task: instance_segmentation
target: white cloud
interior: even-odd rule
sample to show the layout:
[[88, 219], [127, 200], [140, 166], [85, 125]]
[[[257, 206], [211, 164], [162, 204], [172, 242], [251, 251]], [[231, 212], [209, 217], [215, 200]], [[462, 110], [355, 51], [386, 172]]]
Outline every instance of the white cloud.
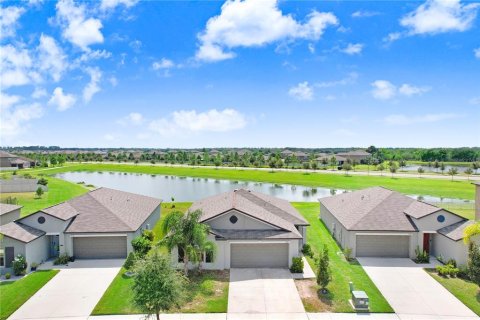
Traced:
[[162, 58], [161, 60], [153, 62], [152, 66], [153, 70], [168, 69], [175, 67], [175, 65], [172, 60], [166, 59], [167, 58]]
[[394, 33], [390, 33], [385, 37], [383, 39], [384, 42], [389, 43], [393, 42], [400, 39], [402, 37], [402, 33], [398, 32], [392, 32]]
[[370, 84], [373, 87], [372, 92], [372, 96], [377, 99], [382, 100], [387, 100], [393, 98], [398, 94], [409, 97], [416, 95], [420, 95], [427, 92], [432, 89], [429, 87], [420, 87], [405, 83], [398, 87], [390, 82], [386, 80], [377, 80]]
[[0, 7], [0, 39], [8, 37], [14, 36], [16, 30], [17, 22], [21, 15], [25, 12], [24, 8], [12, 6], [7, 7]]
[[400, 24], [408, 29], [410, 34], [433, 34], [456, 31], [461, 32], [470, 29], [477, 14], [479, 3], [462, 4], [459, 0], [428, 0], [415, 10], [407, 14], [400, 20]]
[[318, 40], [329, 25], [338, 25], [338, 20], [334, 14], [312, 11], [307, 17], [307, 21], [303, 24], [298, 22], [290, 15], [285, 15], [279, 10], [276, 0], [264, 0], [260, 1], [254, 0], [227, 0], [222, 6], [220, 15], [210, 18], [207, 23], [204, 31], [198, 35], [199, 46], [195, 59], [210, 62], [234, 58], [236, 54], [231, 50], [237, 47], [257, 47], [281, 41], [288, 41], [299, 39]]
[[470, 104], [475, 105], [480, 105], [480, 96], [472, 98], [469, 101]]
[[63, 32], [62, 33], [63, 37], [73, 44], [85, 51], [88, 51], [90, 45], [98, 43], [103, 43], [104, 39], [103, 35], [100, 30], [103, 26], [101, 20], [94, 18], [87, 18], [85, 14], [85, 6], [83, 5], [75, 6], [74, 0], [61, 0], [56, 4], [57, 16], [59, 22], [63, 28]]
[[29, 53], [26, 49], [14, 47], [13, 45], [9, 44], [0, 47], [0, 69], [2, 72], [0, 79], [0, 83], [3, 89], [14, 86], [20, 86], [28, 84], [34, 80], [38, 80], [38, 75], [31, 71], [32, 64], [32, 60]]
[[377, 80], [370, 84], [373, 86], [372, 94], [375, 99], [386, 100], [393, 98], [396, 94], [396, 86], [394, 86], [391, 82], [384, 80]]
[[145, 120], [142, 114], [141, 114], [137, 112], [133, 112], [123, 118], [118, 120], [117, 123], [124, 126], [131, 125], [141, 125]]
[[457, 118], [461, 115], [450, 113], [440, 113], [438, 114], [429, 114], [417, 116], [409, 116], [398, 114], [390, 115], [384, 118], [384, 122], [389, 125], [408, 125], [420, 123], [430, 123], [442, 121]]
[[31, 96], [32, 98], [37, 99], [44, 97], [48, 95], [46, 90], [44, 88], [40, 88], [39, 87], [35, 88]]
[[64, 111], [70, 108], [74, 105], [76, 101], [76, 97], [72, 94], [64, 94], [63, 90], [64, 89], [60, 87], [56, 87], [53, 92], [52, 96], [48, 102], [49, 105], [52, 105], [56, 107], [58, 111]]
[[406, 96], [420, 95], [429, 91], [430, 91], [430, 88], [428, 87], [419, 87], [408, 84], [402, 84], [398, 90], [400, 94], [402, 94]]
[[356, 11], [350, 15], [354, 18], [364, 18], [376, 16], [381, 14], [378, 12], [371, 11], [367, 11], [359, 10], [360, 11]]
[[32, 104], [28, 104], [16, 106], [16, 108], [11, 110], [2, 110], [2, 117], [0, 123], [0, 133], [3, 139], [9, 139], [13, 138], [17, 136], [28, 129], [28, 125], [29, 121], [42, 117], [44, 111], [39, 103], [34, 103]]
[[132, 41], [129, 44], [130, 47], [137, 53], [139, 53], [141, 48], [142, 48], [142, 44], [143, 45], [141, 41], [137, 39]]
[[101, 2], [100, 9], [105, 10], [110, 10], [120, 5], [123, 5], [128, 8], [134, 6], [137, 2], [138, 4], [138, 0], [102, 0]]
[[111, 52], [107, 51], [104, 49], [102, 50], [91, 50], [83, 53], [78, 60], [80, 62], [86, 62], [91, 60], [106, 59], [111, 57], [112, 56]]
[[59, 81], [64, 71], [67, 67], [66, 57], [61, 48], [57, 44], [54, 38], [41, 34], [40, 38], [40, 42], [38, 48], [37, 48], [39, 56], [38, 57], [39, 69], [44, 72], [47, 72], [56, 82]]
[[313, 54], [315, 53], [315, 45], [313, 43], [309, 43], [308, 46], [309, 52]]
[[0, 91], [0, 111], [5, 111], [9, 109], [14, 105], [21, 101], [22, 99], [22, 97], [17, 95], [9, 95]]
[[215, 109], [212, 109], [204, 112], [198, 112], [195, 110], [183, 110], [174, 112], [167, 118], [158, 119], [150, 122], [149, 129], [154, 132], [158, 133], [163, 136], [170, 136], [184, 134], [206, 132], [224, 132], [241, 129], [247, 125], [246, 117], [235, 109], [225, 109], [220, 111]]
[[323, 82], [315, 83], [314, 86], [318, 88], [326, 88], [339, 86], [352, 84], [355, 83], [358, 78], [358, 74], [355, 72], [351, 72], [344, 78], [339, 80]]
[[298, 100], [308, 101], [313, 99], [313, 88], [309, 84], [307, 81], [305, 81], [289, 89], [288, 94], [292, 97]]
[[109, 78], [109, 81], [112, 86], [115, 87], [118, 85], [118, 79], [114, 76], [113, 76]]
[[480, 47], [476, 49], [474, 49], [474, 54], [476, 58], [480, 59]]
[[83, 91], [83, 100], [88, 103], [96, 93], [98, 93], [101, 89], [98, 84], [101, 79], [102, 75], [102, 73], [98, 67], [94, 67], [96, 68], [87, 68], [86, 71], [89, 75], [90, 77], [90, 81], [85, 87]]
[[341, 49], [341, 52], [351, 55], [360, 54], [362, 51], [364, 47], [364, 45], [360, 43], [358, 43], [354, 44], [350, 43], [343, 49]]

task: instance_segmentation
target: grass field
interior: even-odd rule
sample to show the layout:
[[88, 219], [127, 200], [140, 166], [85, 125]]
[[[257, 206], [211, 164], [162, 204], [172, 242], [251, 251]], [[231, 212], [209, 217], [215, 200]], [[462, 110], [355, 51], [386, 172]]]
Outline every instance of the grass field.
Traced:
[[22, 211], [21, 209], [22, 216], [28, 215], [39, 210], [62, 202], [83, 194], [89, 190], [83, 186], [52, 177], [47, 177], [48, 181], [48, 191], [43, 194], [41, 198], [36, 198], [35, 192], [23, 193], [0, 193], [0, 201], [4, 202], [7, 197], [17, 198], [18, 204], [23, 206]]
[[[370, 312], [384, 313], [393, 312], [393, 310], [359, 263], [355, 261], [351, 262], [346, 261], [340, 253], [341, 249], [331, 236], [329, 232], [319, 218], [319, 203], [293, 203], [294, 207], [305, 217], [310, 224], [307, 231], [307, 241], [317, 257], [325, 244], [329, 251], [330, 263], [332, 274], [332, 280], [328, 287], [329, 293], [326, 295], [310, 297], [309, 299], [302, 299], [307, 312], [354, 312], [348, 301], [350, 299], [349, 282], [353, 282], [357, 290], [362, 290], [366, 292], [370, 300]], [[312, 269], [316, 269], [314, 262], [310, 259], [308, 259]], [[318, 290], [315, 282], [313, 282], [315, 294]]]
[[264, 182], [333, 188], [350, 189], [359, 189], [374, 186], [383, 186], [407, 194], [428, 195], [449, 198], [474, 199], [474, 186], [468, 181], [420, 178], [392, 178], [388, 176], [350, 176], [320, 173], [286, 172], [281, 171], [273, 172], [262, 170], [219, 170], [211, 168], [172, 167], [122, 164], [70, 164], [64, 167], [30, 170], [34, 172], [42, 172], [46, 174], [52, 174], [71, 171], [108, 171], [185, 176], [235, 180]]
[[434, 269], [427, 269], [426, 271], [436, 280], [442, 285], [463, 303], [479, 316], [480, 316], [480, 290], [479, 286], [471, 282], [464, 280], [460, 278], [448, 278], [440, 276], [436, 273]]
[[0, 319], [2, 320], [6, 319], [22, 305], [41, 288], [59, 272], [58, 270], [46, 270], [44, 271], [38, 271], [31, 274], [26, 277], [16, 281], [6, 282], [0, 282]]

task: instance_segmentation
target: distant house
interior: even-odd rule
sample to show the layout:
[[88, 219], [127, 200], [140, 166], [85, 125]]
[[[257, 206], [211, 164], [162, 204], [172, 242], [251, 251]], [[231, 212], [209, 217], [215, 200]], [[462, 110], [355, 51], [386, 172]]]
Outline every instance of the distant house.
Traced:
[[27, 158], [18, 156], [4, 151], [0, 151], [0, 167], [4, 168], [9, 167], [15, 167], [20, 169], [24, 168], [28, 168], [35, 165], [35, 161], [32, 160]]
[[320, 164], [326, 161], [330, 167], [331, 163], [332, 156], [333, 157], [335, 157], [337, 165], [338, 166], [342, 166], [343, 164], [347, 159], [341, 156], [335, 154], [331, 154], [322, 153], [318, 154], [315, 160]]
[[307, 153], [300, 151], [296, 151], [294, 152], [287, 149], [284, 149], [280, 154], [282, 158], [292, 157], [294, 156], [300, 161], [304, 161], [308, 160], [309, 156]]
[[[373, 187], [366, 189], [320, 199], [320, 217], [333, 236], [343, 248], [351, 248], [353, 257], [381, 257], [416, 258], [415, 249], [424, 250], [432, 256], [441, 257], [446, 260], [455, 259], [458, 264], [466, 264], [468, 253], [467, 247], [463, 242], [463, 229], [474, 222], [449, 211], [414, 199], [394, 191], [381, 187]], [[479, 211], [477, 207], [477, 218], [480, 218]]]
[[20, 218], [20, 211], [22, 207], [23, 206], [8, 204], [0, 203], [0, 226], [3, 225], [7, 224], [14, 221], [15, 220]]
[[350, 151], [336, 154], [340, 157], [344, 157], [342, 158], [348, 159], [352, 161], [354, 160], [358, 162], [359, 163], [366, 161], [371, 155], [371, 154], [363, 150], [353, 150], [355, 151]]
[[141, 195], [105, 188], [100, 188], [52, 207], [46, 208], [28, 216], [0, 226], [0, 232], [3, 236], [0, 246], [0, 251], [3, 255], [0, 259], [3, 263], [0, 267], [3, 271], [10, 268], [13, 258], [20, 253], [25, 257], [29, 265], [34, 262], [39, 263], [64, 253], [79, 259], [125, 258], [132, 250], [131, 241], [145, 229], [152, 229], [160, 218], [160, 208], [161, 200]]
[[[203, 268], [208, 269], [253, 268], [259, 267], [270, 268], [288, 268], [291, 264], [292, 258], [301, 255], [301, 250], [306, 238], [306, 229], [309, 224], [297, 210], [287, 201], [264, 194], [244, 189], [240, 189], [220, 194], [194, 202], [188, 211], [202, 210], [201, 222], [210, 226], [209, 240], [215, 241], [217, 248], [216, 256], [203, 255]], [[179, 268], [184, 265], [176, 247], [172, 252], [172, 258]]]

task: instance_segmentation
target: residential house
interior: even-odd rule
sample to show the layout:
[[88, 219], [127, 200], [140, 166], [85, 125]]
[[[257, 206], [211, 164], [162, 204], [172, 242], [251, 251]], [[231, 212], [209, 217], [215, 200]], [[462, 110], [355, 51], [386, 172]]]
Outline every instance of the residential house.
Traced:
[[13, 222], [0, 226], [0, 232], [3, 236], [0, 246], [3, 255], [1, 270], [10, 269], [13, 258], [19, 254], [23, 255], [30, 266], [32, 262], [39, 263], [62, 254], [73, 256], [77, 259], [125, 258], [132, 250], [131, 241], [146, 229], [152, 229], [160, 218], [160, 208], [161, 200], [151, 197], [105, 188], [100, 188], [83, 195], [51, 207], [46, 208], [23, 218], [18, 219]]
[[362, 163], [366, 161], [371, 155], [371, 154], [363, 150], [355, 150], [346, 152], [340, 153], [338, 153], [337, 156], [342, 157], [346, 159], [348, 159], [352, 161], [356, 161], [358, 163]]
[[0, 203], [0, 226], [3, 225], [7, 224], [14, 221], [15, 220], [20, 218], [20, 213], [22, 206], [17, 205]]
[[35, 165], [35, 161], [32, 160], [27, 158], [18, 156], [4, 151], [0, 151], [0, 167], [4, 168], [7, 167], [15, 167], [19, 169], [28, 168]]
[[[240, 189], [217, 195], [194, 202], [188, 211], [202, 210], [201, 222], [210, 225], [209, 239], [215, 242], [218, 254], [214, 257], [205, 253], [202, 267], [206, 269], [221, 269], [255, 267], [288, 268], [291, 264], [292, 258], [299, 256], [306, 237], [306, 228], [309, 224], [303, 217], [288, 201], [245, 189]], [[183, 264], [177, 248], [172, 251], [172, 259], [181, 268]]]
[[[353, 257], [382, 257], [415, 258], [417, 249], [436, 257], [440, 256], [447, 260], [451, 258], [456, 260], [458, 264], [465, 264], [468, 256], [467, 247], [463, 242], [463, 229], [474, 222], [449, 211], [382, 187], [374, 187], [320, 199], [320, 217], [333, 236], [343, 248], [351, 248]], [[479, 191], [477, 185], [477, 196]], [[477, 209], [477, 219], [479, 214]]]

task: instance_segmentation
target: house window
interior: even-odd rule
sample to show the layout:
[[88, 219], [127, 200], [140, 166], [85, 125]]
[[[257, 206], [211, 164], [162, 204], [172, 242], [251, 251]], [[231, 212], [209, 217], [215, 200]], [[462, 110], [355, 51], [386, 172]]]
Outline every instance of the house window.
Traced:
[[184, 261], [184, 251], [182, 247], [178, 247], [178, 261], [179, 263], [183, 263]]
[[445, 220], [445, 216], [441, 215], [439, 215], [437, 216], [437, 220], [439, 223], [443, 223]]
[[0, 249], [0, 266], [4, 266], [5, 264], [5, 260], [4, 249]]
[[41, 216], [37, 219], [37, 222], [40, 224], [44, 224], [46, 220], [45, 217]]
[[238, 218], [234, 215], [232, 215], [229, 220], [232, 224], [235, 224], [238, 220]]
[[206, 250], [205, 257], [205, 262], [208, 263], [213, 263], [214, 261], [214, 252], [212, 250], [208, 250], [207, 252]]

